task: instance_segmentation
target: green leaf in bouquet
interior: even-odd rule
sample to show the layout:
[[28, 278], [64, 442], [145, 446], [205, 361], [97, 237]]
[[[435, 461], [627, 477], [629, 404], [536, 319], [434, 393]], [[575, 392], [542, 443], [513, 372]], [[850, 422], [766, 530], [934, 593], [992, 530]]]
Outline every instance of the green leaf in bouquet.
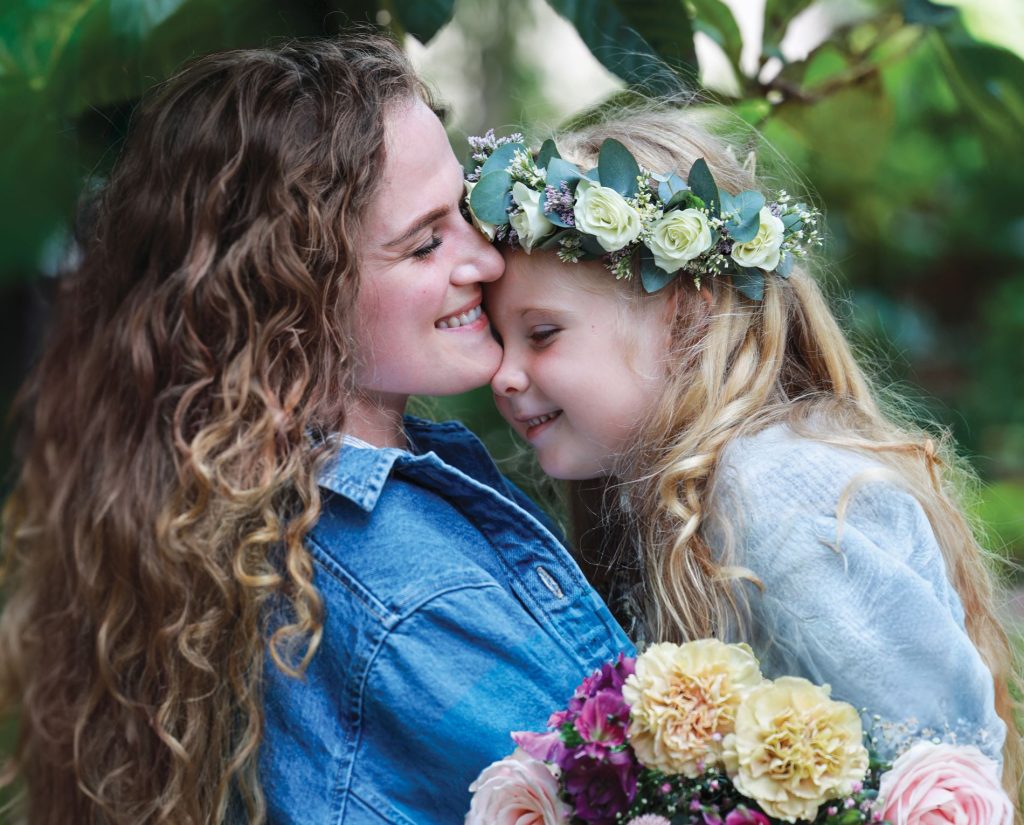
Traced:
[[656, 292], [668, 284], [676, 277], [676, 272], [668, 273], [655, 263], [652, 253], [645, 246], [640, 252], [640, 271], [642, 284], [645, 292], [650, 293]]
[[581, 233], [581, 246], [584, 252], [592, 256], [599, 257], [607, 254], [606, 251], [600, 244], [595, 237]]
[[627, 198], [635, 196], [637, 192], [637, 178], [640, 173], [639, 167], [632, 155], [619, 141], [608, 138], [600, 146], [598, 162], [599, 178], [601, 185], [612, 189]]
[[503, 171], [512, 163], [516, 150], [526, 152], [526, 147], [520, 143], [506, 143], [496, 148], [481, 167], [481, 177], [495, 171]]
[[794, 257], [790, 252], [786, 251], [781, 254], [779, 263], [775, 270], [776, 274], [783, 278], [787, 278], [791, 275], [795, 262]]
[[764, 295], [764, 274], [759, 270], [751, 268], [739, 267], [737, 272], [731, 275], [734, 287], [742, 294], [751, 300], [760, 302]]
[[710, 214], [717, 217], [720, 211], [720, 194], [711, 172], [704, 158], [700, 158], [692, 165], [688, 178], [688, 184], [693, 193], [704, 201]]
[[667, 206], [674, 197], [679, 194], [688, 192], [689, 188], [683, 178], [678, 175], [672, 173], [668, 175], [659, 177], [658, 193], [660, 198]]
[[673, 209], [679, 209], [684, 210], [688, 208], [705, 209], [707, 205], [704, 200], [695, 195], [692, 191], [683, 191], [674, 194], [665, 205], [664, 210], [666, 212]]
[[734, 196], [727, 192], [721, 192], [722, 206], [722, 211], [727, 213], [731, 212], [736, 213], [726, 224], [730, 237], [737, 242], [743, 243], [752, 240], [756, 235], [760, 225], [760, 211], [765, 203], [763, 195], [759, 192], [748, 190]]
[[479, 220], [496, 225], [503, 225], [509, 223], [508, 207], [512, 205], [512, 199], [511, 192], [512, 182], [510, 174], [502, 169], [483, 175], [472, 191], [470, 197], [470, 205]]
[[543, 250], [558, 250], [562, 239], [566, 237], [571, 233], [572, 229], [564, 229], [558, 231], [546, 238], [539, 244], [534, 247]]
[[536, 161], [537, 168], [546, 169], [552, 158], [560, 159], [560, 155], [553, 140], [547, 138], [543, 143], [539, 151]]

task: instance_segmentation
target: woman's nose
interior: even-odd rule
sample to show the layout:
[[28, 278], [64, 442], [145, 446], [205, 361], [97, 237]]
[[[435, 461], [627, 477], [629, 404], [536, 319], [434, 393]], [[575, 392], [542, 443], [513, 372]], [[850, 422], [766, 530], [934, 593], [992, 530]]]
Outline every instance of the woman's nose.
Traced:
[[505, 268], [505, 261], [500, 252], [473, 225], [466, 223], [463, 229], [464, 238], [463, 257], [452, 271], [452, 283], [459, 285], [492, 282], [501, 277]]

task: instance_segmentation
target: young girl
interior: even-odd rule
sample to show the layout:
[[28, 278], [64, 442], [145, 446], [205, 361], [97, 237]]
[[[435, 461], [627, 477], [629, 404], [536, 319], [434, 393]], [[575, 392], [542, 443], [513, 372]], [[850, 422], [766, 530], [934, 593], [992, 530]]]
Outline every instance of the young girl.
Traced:
[[[750, 642], [768, 676], [799, 675], [832, 686], [834, 696], [872, 713], [880, 750], [892, 752], [908, 737], [940, 737], [975, 743], [1003, 764], [1008, 789], [1016, 788], [1021, 764], [1008, 687], [1013, 677], [1011, 651], [993, 611], [993, 588], [984, 555], [956, 500], [960, 475], [950, 450], [884, 409], [802, 259], [816, 240], [814, 214], [782, 193], [759, 192], [751, 172], [691, 113], [647, 111], [589, 127], [544, 146], [536, 161], [490, 137], [476, 144], [478, 162], [494, 157], [470, 176], [470, 206], [477, 223], [506, 243], [507, 274], [487, 287], [485, 301], [505, 352], [492, 386], [501, 414], [533, 448], [547, 474], [570, 481], [575, 537], [586, 570], [638, 644], [713, 636]], [[507, 226], [496, 209], [497, 173], [508, 175]]]

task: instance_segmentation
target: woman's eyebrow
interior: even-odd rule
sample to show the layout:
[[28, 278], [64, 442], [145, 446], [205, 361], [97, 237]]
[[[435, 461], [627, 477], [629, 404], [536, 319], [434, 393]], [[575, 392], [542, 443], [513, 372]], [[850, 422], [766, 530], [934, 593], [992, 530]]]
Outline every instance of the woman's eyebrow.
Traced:
[[451, 213], [453, 207], [449, 206], [437, 207], [417, 218], [411, 226], [398, 237], [390, 241], [384, 243], [383, 246], [389, 248], [401, 245], [410, 239], [425, 228], [436, 222], [445, 218]]

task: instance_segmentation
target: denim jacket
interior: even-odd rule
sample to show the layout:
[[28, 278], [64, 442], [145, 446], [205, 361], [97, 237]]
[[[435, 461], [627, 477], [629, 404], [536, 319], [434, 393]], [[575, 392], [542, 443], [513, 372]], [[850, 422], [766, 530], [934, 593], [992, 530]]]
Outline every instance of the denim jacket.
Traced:
[[[974, 744], [999, 763], [1007, 728], [995, 711], [993, 677], [966, 633], [964, 608], [948, 577], [941, 550], [922, 507], [877, 460], [797, 435], [781, 424], [732, 442], [724, 452], [715, 483], [717, 526], [709, 531], [711, 546], [724, 547], [728, 530], [736, 554], [733, 561], [753, 573], [761, 585], [748, 590], [752, 622], [745, 636], [759, 657], [765, 676], [797, 675], [832, 687], [832, 696], [864, 710], [881, 756], [892, 757], [914, 740], [924, 738]], [[839, 505], [844, 498], [849, 499], [844, 513]]]
[[345, 445], [320, 476], [324, 512], [307, 540], [325, 610], [323, 639], [303, 679], [292, 679], [268, 664], [265, 685], [265, 737], [261, 751], [261, 775], [272, 823], [443, 825], [461, 823], [469, 805], [468, 785], [487, 764], [512, 752], [511, 730], [543, 730], [550, 713], [564, 705], [584, 675], [633, 646], [534, 505], [501, 475], [479, 441], [460, 424], [405, 420], [411, 451]]

